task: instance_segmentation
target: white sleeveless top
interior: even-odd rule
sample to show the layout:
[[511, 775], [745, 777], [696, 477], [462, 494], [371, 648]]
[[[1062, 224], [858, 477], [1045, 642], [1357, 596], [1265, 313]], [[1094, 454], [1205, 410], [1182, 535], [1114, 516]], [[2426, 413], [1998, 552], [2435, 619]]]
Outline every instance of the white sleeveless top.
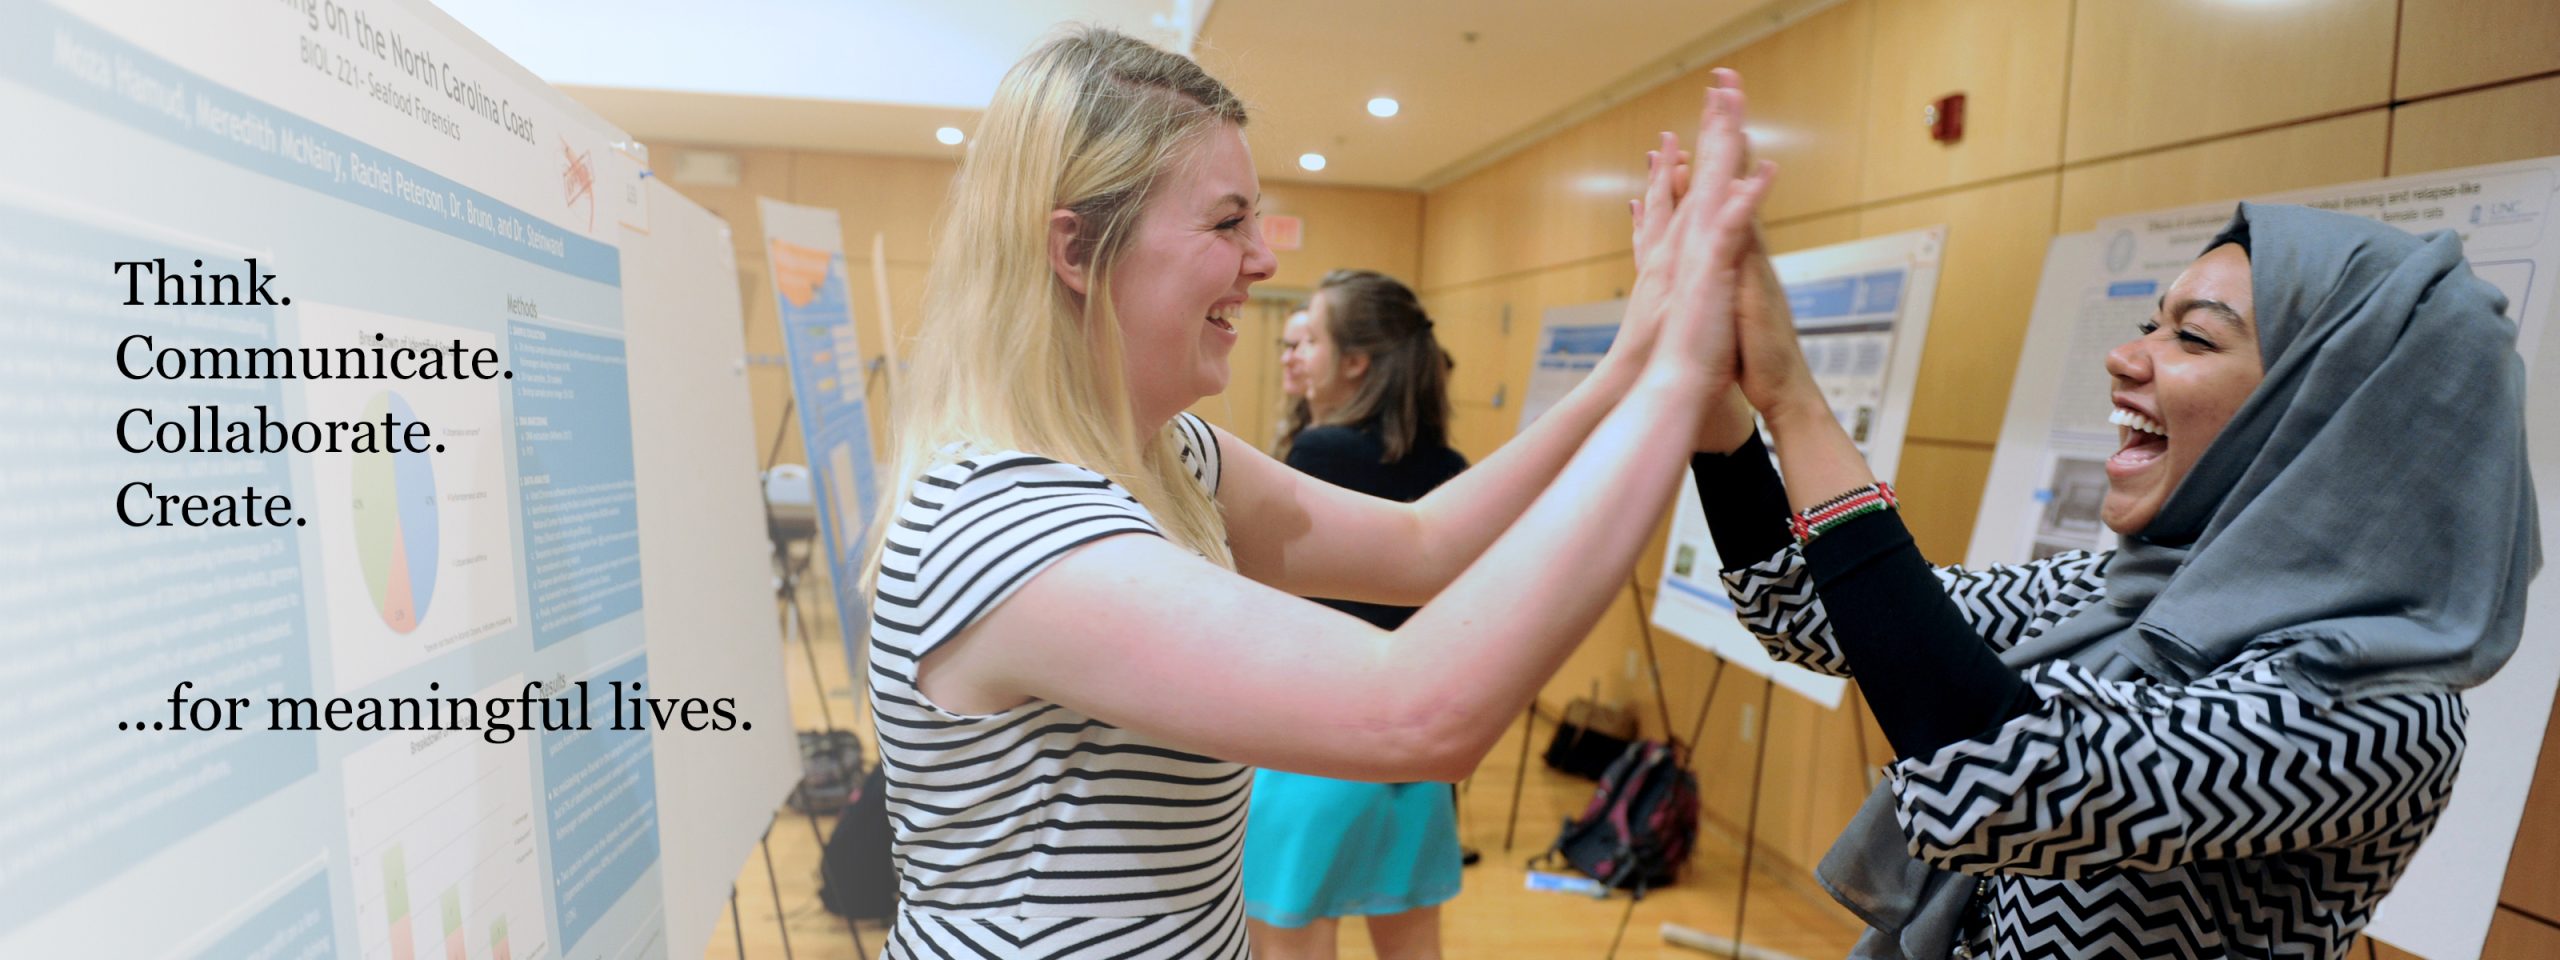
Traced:
[[[1248, 957], [1238, 871], [1251, 770], [1241, 765], [1174, 750], [1057, 705], [1036, 700], [996, 714], [960, 715], [935, 706], [915, 685], [918, 662], [1068, 551], [1106, 536], [1162, 533], [1150, 513], [1122, 488], [1089, 469], [1019, 452], [975, 454], [931, 470], [909, 489], [887, 540], [873, 601], [870, 679], [902, 900], [885, 956], [892, 958]], [[1193, 475], [1214, 494], [1220, 462], [1207, 424], [1184, 413], [1175, 422]]]

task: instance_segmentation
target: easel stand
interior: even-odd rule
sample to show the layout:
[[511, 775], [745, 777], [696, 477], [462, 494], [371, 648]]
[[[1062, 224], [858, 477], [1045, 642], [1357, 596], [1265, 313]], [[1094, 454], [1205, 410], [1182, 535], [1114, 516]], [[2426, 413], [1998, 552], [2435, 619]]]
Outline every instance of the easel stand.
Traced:
[[[1721, 938], [1665, 923], [1662, 929], [1666, 940], [1683, 946], [1723, 948], [1716, 951], [1740, 960], [1773, 960], [1784, 955], [1750, 946], [1744, 939], [1751, 875], [1757, 844], [1757, 825], [1770, 732], [1769, 719], [1775, 684], [1765, 684], [1758, 715], [1761, 720], [1749, 790], [1750, 801], [1744, 830], [1733, 937]], [[1631, 573], [1629, 588], [1637, 609], [1640, 636], [1644, 647], [1662, 727], [1668, 737], [1671, 721], [1654, 634], [1640, 586]], [[1729, 662], [1718, 655], [1708, 689], [1686, 739], [1672, 741], [1679, 768], [1695, 777], [1695, 754]], [[1631, 922], [1636, 900], [1631, 897], [1612, 939], [1607, 956], [1614, 959]]]
[[[791, 551], [789, 538], [778, 535], [770, 500], [762, 501], [774, 550], [778, 626], [787, 643], [795, 634], [800, 639], [821, 714], [823, 731], [832, 739], [839, 730], [832, 717], [832, 710], [803, 605], [802, 584], [819, 548], [816, 537], [796, 560]], [[772, 892], [786, 960], [792, 960], [792, 950], [769, 845], [770, 825], [760, 843]], [[764, 472], [768, 475], [776, 464], [796, 412], [796, 397], [789, 397], [764, 463]], [[812, 804], [807, 799], [805, 777], [794, 781], [794, 802], [803, 811], [817, 849], [823, 852], [827, 841]], [[849, 918], [844, 921], [860, 955], [869, 954], [858, 929]], [[733, 886], [732, 895], [733, 925], [739, 919]], [[740, 956], [744, 955], [742, 932], [739, 941]]]

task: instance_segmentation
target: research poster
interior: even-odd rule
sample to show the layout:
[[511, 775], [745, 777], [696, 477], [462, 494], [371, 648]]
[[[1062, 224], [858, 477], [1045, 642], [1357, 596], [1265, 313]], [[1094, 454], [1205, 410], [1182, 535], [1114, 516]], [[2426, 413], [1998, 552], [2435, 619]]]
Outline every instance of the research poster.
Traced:
[[1524, 430], [1590, 374], [1614, 341], [1625, 312], [1627, 300], [1614, 300], [1549, 308], [1543, 312], [1535, 357], [1523, 395], [1518, 430]]
[[[2017, 562], [2066, 550], [2112, 548], [2115, 537], [2097, 521], [2096, 504], [2104, 491], [2103, 461], [2119, 447], [2103, 359], [2109, 349], [2131, 338], [2175, 279], [2229, 220], [2235, 203], [2223, 201], [2111, 218], [2087, 234], [2058, 237], [2051, 247], [1967, 560], [1973, 566]], [[2375, 936], [2426, 957], [2477, 957], [2485, 941], [2560, 675], [2560, 588], [2548, 571], [2534, 583], [2520, 650], [2496, 679], [2464, 695], [2472, 737], [2452, 804], [2368, 930]], [[2254, 201], [2299, 204], [2362, 215], [2417, 233], [2451, 229], [2461, 235], [2473, 272], [2505, 293], [2529, 376], [2529, 449], [2537, 485], [2545, 557], [2560, 556], [2560, 404], [2560, 342], [2550, 331], [2560, 313], [2560, 157], [2381, 179], [2249, 198]]]
[[0, 615], [0, 956], [493, 958], [665, 956], [652, 731], [719, 728], [722, 703], [655, 701], [648, 684], [620, 236], [639, 169], [613, 152], [617, 135], [421, 1], [359, 0], [174, 3], [0, 1], [0, 125], [18, 134], [0, 154]]
[[783, 331], [798, 420], [816, 494], [821, 542], [834, 585], [848, 663], [859, 663], [867, 617], [857, 589], [865, 551], [864, 535], [876, 502], [875, 456], [867, 413], [865, 356], [860, 346], [850, 302], [839, 215], [834, 209], [805, 207], [762, 198], [759, 203], [779, 321]]
[[[1902, 444], [1945, 239], [1945, 228], [1937, 227], [1788, 254], [1773, 261], [1787, 294], [1807, 363], [1833, 410], [1878, 477], [1890, 483]], [[1684, 476], [1671, 525], [1651, 622], [1723, 658], [1828, 707], [1838, 707], [1846, 681], [1776, 661], [1738, 621], [1720, 578], [1721, 569], [1694, 480]]]

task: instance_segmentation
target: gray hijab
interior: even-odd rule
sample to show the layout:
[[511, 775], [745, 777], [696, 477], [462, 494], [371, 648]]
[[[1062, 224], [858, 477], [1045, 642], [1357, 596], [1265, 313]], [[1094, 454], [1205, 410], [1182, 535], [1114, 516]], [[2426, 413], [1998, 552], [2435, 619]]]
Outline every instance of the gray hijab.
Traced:
[[[2287, 644], [2278, 671], [2289, 689], [2316, 705], [2356, 694], [2471, 688], [2492, 676], [2520, 640], [2527, 586], [2540, 564], [2536, 507], [2525, 455], [2524, 374], [2502, 293], [2473, 275], [2451, 230], [2417, 236], [2359, 217], [2292, 206], [2245, 204], [2205, 250], [2236, 242], [2248, 253], [2264, 378], [2148, 524], [2106, 561], [2104, 599], [2001, 655], [2014, 668], [2065, 659], [2106, 678], [2190, 683], [2262, 640]], [[1872, 927], [1852, 956], [1917, 959], [1947, 957], [1975, 882], [1910, 857], [1887, 785], [1878, 786], [1818, 868], [1824, 886]]]

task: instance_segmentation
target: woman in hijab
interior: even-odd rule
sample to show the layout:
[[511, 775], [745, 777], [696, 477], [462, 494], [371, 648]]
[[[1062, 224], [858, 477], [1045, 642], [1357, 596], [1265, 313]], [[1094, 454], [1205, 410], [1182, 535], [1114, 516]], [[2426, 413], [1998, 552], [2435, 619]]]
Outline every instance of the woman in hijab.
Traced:
[[2472, 274], [2451, 231], [2415, 236], [2362, 218], [2295, 207], [2245, 204], [2130, 339], [2107, 356], [2122, 447], [2109, 461], [2103, 520], [2123, 537], [2121, 548], [1976, 571], [1928, 567], [1807, 371], [1774, 277], [1763, 265], [1735, 318], [1743, 394], [1766, 422], [1785, 482], [1738, 402], [1721, 412], [1693, 463], [1739, 615], [1778, 658], [1862, 681], [1860, 689], [1899, 757], [1818, 870], [1827, 889], [1871, 926], [1855, 957], [2343, 956], [2448, 802], [2466, 736], [2460, 691], [2489, 679], [2515, 649], [2540, 548], [2524, 446], [2523, 368], [2501, 294]]

